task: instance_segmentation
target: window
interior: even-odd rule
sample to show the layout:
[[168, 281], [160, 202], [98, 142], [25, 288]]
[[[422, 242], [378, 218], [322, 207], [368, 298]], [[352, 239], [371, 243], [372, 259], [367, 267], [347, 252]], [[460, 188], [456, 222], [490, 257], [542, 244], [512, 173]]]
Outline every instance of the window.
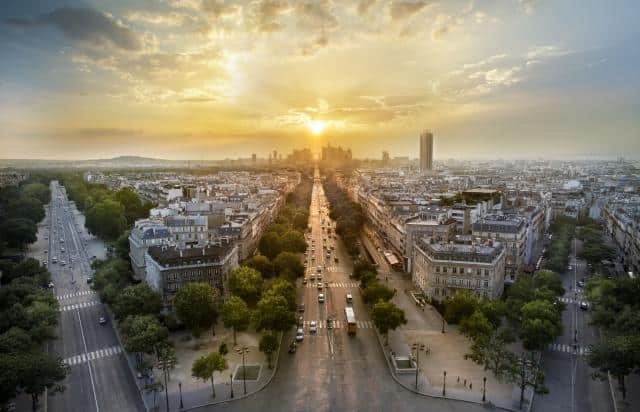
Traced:
[[456, 274], [457, 272], [457, 267], [453, 267], [453, 273]]

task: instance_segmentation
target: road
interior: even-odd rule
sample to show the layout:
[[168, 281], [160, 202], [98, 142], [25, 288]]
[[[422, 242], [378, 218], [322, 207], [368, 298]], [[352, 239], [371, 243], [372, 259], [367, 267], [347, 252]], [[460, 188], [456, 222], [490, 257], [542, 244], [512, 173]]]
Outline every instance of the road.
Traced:
[[[544, 355], [546, 385], [549, 390], [549, 394], [536, 396], [533, 410], [543, 412], [551, 411], [576, 412], [606, 412], [614, 410], [608, 381], [593, 380], [591, 376], [594, 370], [589, 367], [584, 356], [586, 348], [599, 340], [599, 334], [597, 330], [589, 325], [589, 312], [580, 309], [580, 302], [587, 301], [582, 289], [577, 283], [588, 276], [589, 270], [585, 261], [575, 258], [575, 243], [574, 253], [570, 258], [570, 270], [561, 275], [562, 280], [566, 293], [561, 299], [566, 305], [566, 310], [562, 313], [564, 332]], [[574, 342], [576, 346], [574, 351]]]
[[[298, 290], [301, 301], [305, 303], [304, 322], [305, 335], [295, 354], [288, 354], [288, 347], [293, 338], [293, 332], [285, 336], [281, 350], [279, 368], [271, 384], [264, 390], [247, 399], [217, 406], [210, 410], [241, 411], [415, 411], [476, 411], [487, 410], [483, 406], [452, 401], [422, 397], [400, 387], [391, 377], [364, 304], [361, 299], [357, 283], [349, 278], [352, 265], [340, 240], [329, 237], [321, 225], [335, 227], [328, 217], [328, 205], [316, 170], [310, 213], [311, 236], [307, 261], [307, 278], [321, 266], [322, 279], [329, 287], [323, 287], [325, 302], [319, 304], [317, 281], [308, 281], [306, 285], [300, 283]], [[358, 324], [357, 335], [349, 336], [346, 331], [344, 309], [347, 305], [346, 295], [349, 291], [353, 296], [353, 306]], [[316, 334], [310, 333], [308, 324], [314, 319], [321, 326]], [[332, 316], [336, 321], [334, 329], [326, 329], [326, 316]], [[323, 251], [323, 242], [330, 249], [334, 247], [329, 259]]]
[[70, 374], [65, 381], [66, 391], [48, 396], [46, 402], [47, 410], [58, 412], [77, 411], [116, 412], [140, 411], [144, 409], [138, 392], [112, 325], [99, 325], [99, 318], [105, 316], [105, 309], [86, 280], [92, 273], [90, 266], [91, 257], [87, 255], [86, 240], [87, 234], [84, 229], [78, 226], [74, 216], [75, 206], [69, 202], [64, 188], [54, 181], [51, 185], [52, 199], [49, 212], [50, 220], [48, 258], [48, 265], [54, 284], [53, 290], [60, 304], [60, 317], [57, 333], [58, 339], [50, 342], [47, 349], [58, 354], [70, 365]]

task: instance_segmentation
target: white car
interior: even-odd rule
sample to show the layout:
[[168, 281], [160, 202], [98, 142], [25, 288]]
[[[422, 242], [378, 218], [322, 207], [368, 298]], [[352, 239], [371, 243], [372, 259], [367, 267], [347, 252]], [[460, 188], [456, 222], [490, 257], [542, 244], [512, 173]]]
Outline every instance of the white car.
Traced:
[[347, 293], [346, 295], [346, 299], [347, 303], [351, 303], [353, 299], [352, 295], [351, 293]]
[[315, 321], [311, 321], [310, 324], [310, 328], [309, 326], [310, 333], [317, 333], [317, 322]]
[[295, 339], [298, 343], [299, 342], [303, 341], [304, 337], [304, 331], [302, 328], [298, 328], [297, 331]]
[[322, 293], [321, 292], [318, 296], [318, 302], [320, 303], [324, 303], [324, 294]]
[[322, 282], [318, 282], [317, 285], [318, 290], [322, 290], [323, 288], [323, 284]]

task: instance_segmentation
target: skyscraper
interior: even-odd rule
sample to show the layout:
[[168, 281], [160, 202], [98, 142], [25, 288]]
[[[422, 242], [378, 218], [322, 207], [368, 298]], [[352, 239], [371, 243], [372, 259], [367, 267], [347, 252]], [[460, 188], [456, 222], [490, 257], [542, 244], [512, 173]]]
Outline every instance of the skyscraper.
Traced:
[[431, 131], [425, 129], [420, 135], [420, 172], [423, 174], [432, 172], [433, 154], [433, 135]]

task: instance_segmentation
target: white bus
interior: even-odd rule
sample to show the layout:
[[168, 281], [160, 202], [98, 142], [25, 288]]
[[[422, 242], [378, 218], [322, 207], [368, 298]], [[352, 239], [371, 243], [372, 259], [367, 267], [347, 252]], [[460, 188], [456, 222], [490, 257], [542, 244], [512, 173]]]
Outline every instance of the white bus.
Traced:
[[347, 328], [348, 334], [353, 335], [355, 335], [357, 326], [356, 320], [353, 308], [351, 307], [346, 307], [345, 310], [346, 319], [347, 323]]

